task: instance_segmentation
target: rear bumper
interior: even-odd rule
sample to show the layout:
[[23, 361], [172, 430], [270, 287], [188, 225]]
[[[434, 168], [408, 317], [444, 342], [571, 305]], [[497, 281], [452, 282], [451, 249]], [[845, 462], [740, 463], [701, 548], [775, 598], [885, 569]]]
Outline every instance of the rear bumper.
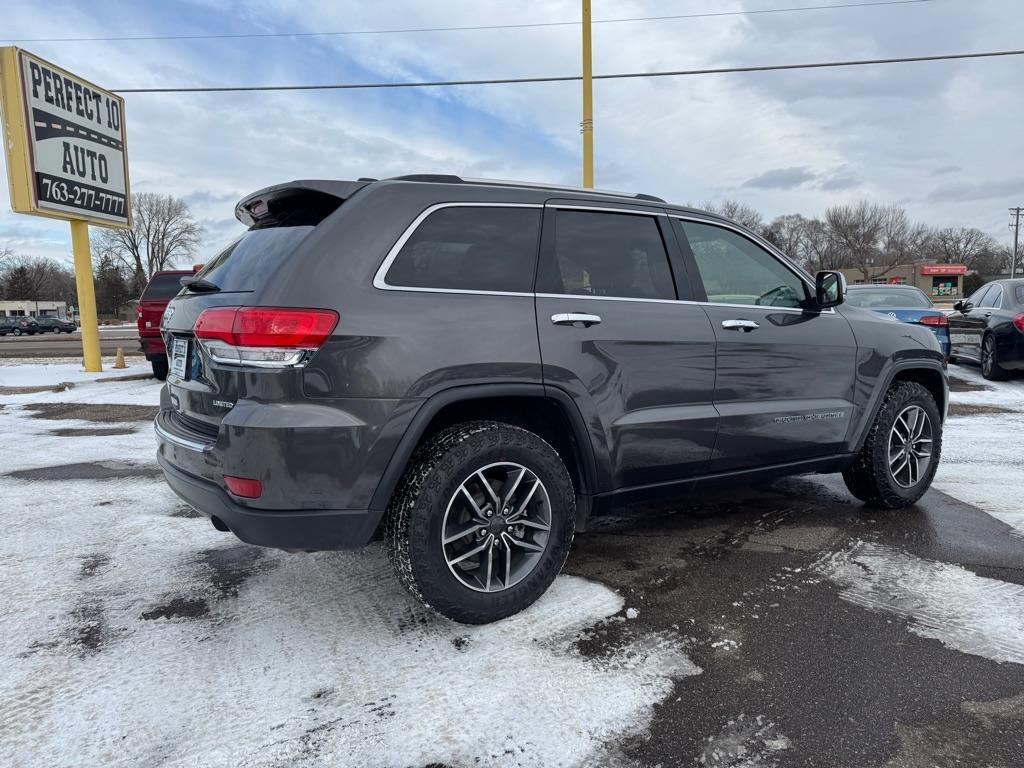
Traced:
[[215, 518], [244, 542], [256, 545], [293, 550], [355, 549], [365, 546], [371, 540], [384, 511], [360, 510], [291, 510], [279, 511], [255, 510], [241, 506], [216, 484], [189, 474], [175, 467], [159, 452], [157, 457], [168, 484], [175, 493], [191, 506], [208, 517]]

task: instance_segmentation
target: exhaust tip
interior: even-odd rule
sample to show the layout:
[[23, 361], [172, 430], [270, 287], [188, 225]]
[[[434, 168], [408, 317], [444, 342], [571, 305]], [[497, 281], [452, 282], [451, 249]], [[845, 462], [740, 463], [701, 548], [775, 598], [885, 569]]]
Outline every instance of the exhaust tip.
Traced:
[[230, 532], [229, 526], [225, 523], [218, 517], [213, 514], [210, 518], [211, 523], [216, 530], [223, 532]]

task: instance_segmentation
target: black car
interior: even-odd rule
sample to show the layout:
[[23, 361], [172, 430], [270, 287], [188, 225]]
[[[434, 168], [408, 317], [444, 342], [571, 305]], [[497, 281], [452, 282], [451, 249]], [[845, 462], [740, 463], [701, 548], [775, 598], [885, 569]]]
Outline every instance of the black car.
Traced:
[[22, 316], [13, 316], [11, 317], [0, 318], [0, 335], [5, 335], [10, 334], [14, 336], [33, 335], [41, 331], [35, 318]]
[[460, 622], [481, 623], [516, 613], [545, 592], [566, 559], [575, 530], [636, 500], [800, 473], [841, 473], [855, 497], [889, 509], [910, 506], [927, 490], [938, 465], [948, 394], [943, 351], [931, 330], [843, 304], [845, 282], [836, 271], [810, 276], [752, 231], [717, 215], [667, 203], [659, 198], [444, 176], [414, 176], [378, 181], [299, 181], [267, 188], [242, 199], [234, 213], [250, 229], [205, 266], [168, 305], [161, 322], [170, 366], [155, 424], [159, 462], [171, 487], [217, 526], [247, 542], [292, 550], [357, 548], [382, 535], [400, 582], [423, 603]]
[[41, 317], [36, 319], [38, 328], [37, 332], [42, 333], [48, 332], [59, 333], [63, 332], [69, 334], [74, 332], [77, 328], [75, 323], [61, 318]]
[[980, 363], [983, 376], [991, 380], [1005, 380], [1014, 371], [1024, 370], [1024, 279], [1012, 280], [998, 280], [985, 284], [967, 299], [954, 304], [954, 311], [949, 317], [951, 341], [951, 362], [962, 360]]

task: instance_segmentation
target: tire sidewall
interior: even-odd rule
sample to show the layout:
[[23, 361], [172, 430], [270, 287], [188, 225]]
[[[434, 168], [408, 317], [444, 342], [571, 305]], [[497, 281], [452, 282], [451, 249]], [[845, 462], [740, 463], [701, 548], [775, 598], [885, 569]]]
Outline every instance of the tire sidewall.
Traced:
[[[485, 616], [488, 621], [518, 612], [538, 598], [550, 585], [564, 563], [572, 539], [573, 527], [569, 521], [576, 511], [572, 486], [563, 464], [554, 449], [535, 435], [518, 429], [500, 428], [477, 433], [451, 448], [443, 459], [434, 466], [424, 482], [410, 518], [409, 554], [415, 579], [424, 601], [450, 615], [454, 606], [470, 620], [476, 615]], [[450, 570], [445, 559], [441, 542], [443, 522], [448, 504], [460, 485], [476, 470], [498, 462], [513, 462], [526, 467], [536, 474], [546, 489], [551, 509], [551, 528], [546, 549], [529, 575], [510, 589], [489, 593], [478, 592], [463, 585]], [[506, 429], [520, 434], [513, 445], [498, 443], [495, 433]]]
[[[898, 396], [891, 399], [880, 414], [879, 430], [882, 434], [873, 446], [875, 454], [873, 458], [875, 466], [881, 468], [876, 481], [881, 485], [879, 489], [885, 497], [895, 496], [908, 503], [913, 503], [921, 497], [930, 485], [937, 470], [941, 458], [942, 424], [937, 405], [928, 391], [918, 385], [903, 390]], [[904, 409], [912, 405], [917, 405], [924, 409], [930, 421], [932, 429], [932, 453], [931, 460], [924, 476], [913, 487], [905, 488], [896, 482], [889, 468], [889, 458], [888, 453], [890, 432], [897, 417]]]

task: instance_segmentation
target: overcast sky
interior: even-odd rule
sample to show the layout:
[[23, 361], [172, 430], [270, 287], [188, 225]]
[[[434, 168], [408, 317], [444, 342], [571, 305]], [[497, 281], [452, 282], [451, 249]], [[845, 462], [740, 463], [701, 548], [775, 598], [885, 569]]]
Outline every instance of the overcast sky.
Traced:
[[[597, 82], [595, 86], [596, 186], [649, 193], [682, 203], [735, 197], [771, 217], [792, 212], [819, 216], [828, 205], [860, 199], [903, 203], [913, 217], [935, 225], [974, 225], [1009, 243], [1007, 207], [1024, 204], [1024, 57], [803, 71]], [[580, 181], [580, 87], [577, 82], [428, 89], [220, 94], [130, 94], [126, 106], [132, 191], [165, 192], [184, 197], [207, 230], [204, 258], [242, 230], [231, 216], [236, 199], [258, 188], [294, 178], [348, 178], [434, 172], [579, 185]], [[541, 28], [327, 37], [119, 42], [24, 42], [21, 46], [107, 88], [449, 79], [579, 74], [579, 26]], [[699, 68], [1024, 48], [1024, 18], [1018, 0], [936, 0], [912, 4], [724, 17], [594, 25], [594, 73]], [[446, 2], [309, 0], [158, 2], [46, 2], [7, 0], [0, 34], [23, 38], [359, 30], [578, 20], [577, 0], [463, 0]], [[592, 0], [596, 19], [857, 2], [863, 0]], [[6, 184], [0, 192], [0, 244], [26, 254], [68, 258], [68, 224], [10, 213]]]

